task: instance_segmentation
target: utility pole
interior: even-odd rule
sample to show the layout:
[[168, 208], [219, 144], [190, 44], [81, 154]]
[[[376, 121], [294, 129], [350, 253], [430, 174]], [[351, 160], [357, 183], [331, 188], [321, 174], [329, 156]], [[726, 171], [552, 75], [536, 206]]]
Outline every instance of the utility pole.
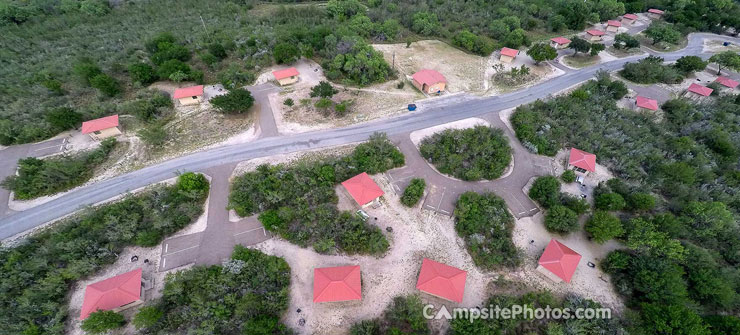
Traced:
[[392, 67], [395, 71], [395, 49], [392, 54]]
[[208, 37], [208, 33], [207, 28], [204, 21], [202, 17], [202, 15], [199, 15], [201, 22], [203, 26], [205, 32]]

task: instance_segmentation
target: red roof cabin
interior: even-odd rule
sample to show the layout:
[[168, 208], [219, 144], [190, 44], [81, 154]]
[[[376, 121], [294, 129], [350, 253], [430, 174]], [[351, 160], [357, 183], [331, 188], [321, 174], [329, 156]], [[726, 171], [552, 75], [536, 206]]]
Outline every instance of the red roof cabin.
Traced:
[[500, 54], [500, 61], [507, 63], [510, 63], [514, 61], [519, 52], [519, 50], [505, 47], [501, 49]]
[[86, 287], [80, 315], [80, 319], [84, 320], [92, 313], [99, 310], [119, 312], [120, 311], [143, 303], [142, 296], [142, 269], [139, 268], [132, 271], [125, 273], [91, 284]]
[[639, 109], [645, 110], [656, 111], [658, 110], [658, 104], [657, 100], [651, 99], [641, 96], [637, 96], [636, 99], [636, 107]]
[[572, 41], [564, 37], [555, 37], [550, 40], [550, 45], [555, 48], [558, 49], [564, 49], [568, 47], [571, 42]]
[[596, 164], [596, 155], [575, 148], [571, 148], [569, 158], [569, 166], [573, 168], [574, 171], [582, 173], [595, 172]]
[[555, 282], [563, 282], [570, 283], [571, 279], [577, 268], [579, 262], [582, 256], [555, 239], [552, 239], [545, 249], [538, 262], [537, 270]]
[[586, 30], [586, 37], [589, 41], [593, 42], [602, 41], [602, 36], [606, 33], [602, 31], [597, 29]]
[[384, 195], [384, 191], [373, 181], [367, 173], [363, 172], [343, 182], [342, 185], [356, 202], [362, 207], [364, 207], [377, 202], [377, 199]]
[[122, 133], [119, 127], [119, 115], [114, 115], [83, 122], [81, 129], [82, 134], [87, 134], [95, 140], [100, 140], [122, 134]]
[[467, 272], [457, 268], [425, 258], [422, 263], [421, 269], [417, 283], [416, 288], [426, 293], [448, 300], [461, 303], [463, 299], [467, 275]]
[[446, 78], [440, 73], [434, 70], [428, 69], [422, 69], [412, 75], [412, 82], [415, 87], [421, 91], [426, 94], [441, 93], [446, 89]]
[[652, 8], [648, 10], [648, 14], [651, 18], [655, 19], [659, 19], [663, 16], [664, 12], [665, 11], [661, 10]]
[[622, 24], [623, 23], [632, 25], [633, 24], [638, 20], [638, 16], [635, 14], [627, 13], [629, 14], [624, 14], [621, 19]]
[[331, 302], [357, 300], [362, 300], [361, 285], [361, 273], [359, 264], [358, 265], [346, 266], [319, 268], [314, 268], [314, 295], [313, 302]]
[[713, 89], [694, 83], [692, 83], [687, 90], [687, 94], [693, 94], [694, 97], [706, 97], [710, 96], [713, 91]]
[[714, 81], [730, 89], [733, 89], [738, 86], [739, 82], [726, 77], [720, 76]]
[[608, 20], [607, 22], [606, 31], [609, 32], [618, 32], [618, 31], [621, 26], [622, 25], [620, 21], [614, 20]]
[[280, 85], [280, 86], [284, 86], [292, 84], [297, 82], [299, 77], [299, 71], [294, 67], [289, 68], [271, 72], [273, 75]]
[[180, 105], [189, 105], [198, 104], [203, 101], [204, 93], [204, 85], [197, 85], [183, 88], [179, 88], [174, 91], [173, 98], [179, 101]]

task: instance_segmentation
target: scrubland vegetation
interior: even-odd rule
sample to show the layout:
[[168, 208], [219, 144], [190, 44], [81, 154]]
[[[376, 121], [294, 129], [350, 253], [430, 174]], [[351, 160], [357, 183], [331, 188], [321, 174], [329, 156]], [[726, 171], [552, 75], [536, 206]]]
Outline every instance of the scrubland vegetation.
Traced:
[[425, 335], [430, 333], [429, 321], [424, 316], [422, 312], [424, 306], [419, 296], [413, 295], [395, 297], [391, 303], [386, 309], [381, 317], [373, 320], [364, 320], [354, 324], [350, 330], [350, 335], [370, 335], [393, 334]]
[[134, 245], [148, 247], [157, 245], [164, 237], [181, 229], [201, 215], [209, 187], [208, 181], [202, 174], [186, 173], [179, 177], [174, 186], [155, 186], [139, 194], [129, 196], [117, 202], [88, 209], [49, 228], [32, 236], [16, 247], [0, 249], [0, 262], [4, 270], [0, 272], [0, 325], [7, 332], [17, 334], [64, 334], [68, 308], [67, 303], [69, 287], [76, 281], [95, 273], [105, 266], [113, 263], [125, 247]]

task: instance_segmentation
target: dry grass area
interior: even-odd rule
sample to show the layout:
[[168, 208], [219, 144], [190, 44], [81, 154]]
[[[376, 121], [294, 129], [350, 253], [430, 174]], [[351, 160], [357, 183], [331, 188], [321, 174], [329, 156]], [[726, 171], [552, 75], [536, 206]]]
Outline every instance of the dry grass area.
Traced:
[[642, 46], [657, 52], [672, 52], [677, 51], [686, 47], [688, 43], [688, 39], [686, 36], [682, 36], [678, 43], [674, 44], [663, 42], [653, 44], [652, 39], [649, 38], [642, 33], [640, 33], [634, 36], [640, 41]]
[[[314, 106], [318, 98], [310, 98], [310, 89], [321, 81], [327, 81], [320, 66], [311, 60], [302, 59], [294, 65], [300, 73], [299, 81], [295, 84], [284, 87], [282, 92], [271, 94], [269, 99], [278, 129], [282, 133], [292, 133], [337, 127], [394, 115], [405, 112], [406, 105], [424, 96], [408, 82], [400, 79], [360, 88], [333, 84], [339, 92], [330, 99], [335, 103], [349, 102], [348, 112], [343, 116], [338, 116], [332, 111], [322, 111]], [[270, 69], [257, 78], [258, 84], [272, 80]], [[289, 106], [284, 104], [286, 99], [292, 99], [295, 105]], [[404, 82], [404, 87], [400, 89], [395, 86], [400, 82]]]
[[[486, 79], [484, 85], [486, 91], [484, 95], [493, 95], [507, 93], [519, 89], [528, 87], [563, 74], [565, 72], [545, 62], [536, 65], [534, 60], [527, 55], [525, 51], [520, 51], [519, 55], [510, 63], [501, 62], [499, 52], [495, 52], [489, 57], [485, 75]], [[512, 77], [510, 73], [513, 68], [521, 69], [522, 65], [529, 69], [529, 74], [524, 76]]]
[[617, 49], [613, 47], [615, 46], [609, 46], [606, 48], [606, 52], [613, 56], [617, 58], [621, 58], [633, 56], [641, 54], [645, 53], [644, 52], [638, 48], [626, 49]]
[[727, 46], [723, 46], [723, 41], [715, 40], [704, 39], [703, 52], [708, 52], [717, 53], [725, 51], [729, 51], [740, 52], [740, 45], [734, 44], [730, 44]]
[[374, 44], [373, 47], [383, 53], [384, 57], [389, 64], [393, 64], [393, 56], [395, 52], [395, 66], [399, 73], [399, 77], [410, 76], [424, 68], [436, 70], [446, 77], [448, 82], [447, 91], [452, 93], [464, 91], [471, 92], [484, 90], [484, 75], [487, 65], [488, 58], [466, 53], [438, 40], [421, 40], [413, 43], [407, 48], [405, 43], [393, 44]]

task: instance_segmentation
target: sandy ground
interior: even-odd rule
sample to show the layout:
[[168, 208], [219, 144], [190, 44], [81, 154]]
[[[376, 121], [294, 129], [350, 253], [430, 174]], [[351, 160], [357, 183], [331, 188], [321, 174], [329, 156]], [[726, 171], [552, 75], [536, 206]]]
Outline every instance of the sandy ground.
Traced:
[[[403, 113], [407, 104], [424, 97], [420, 92], [407, 82], [401, 90], [395, 86], [403, 80], [394, 80], [361, 88], [332, 84], [339, 92], [330, 99], [336, 103], [347, 101], [351, 102], [347, 115], [340, 117], [332, 115], [325, 116], [315, 108], [314, 103], [319, 99], [310, 97], [310, 89], [321, 81], [328, 81], [324, 76], [320, 66], [311, 60], [302, 59], [294, 65], [300, 73], [300, 78], [297, 83], [284, 87], [282, 92], [270, 94], [268, 98], [273, 111], [276, 124], [280, 133], [295, 133], [343, 126], [356, 123]], [[272, 80], [272, 75], [269, 71], [260, 75], [256, 82], [260, 83]], [[289, 98], [294, 101], [293, 107], [285, 106], [284, 101]]]
[[735, 44], [731, 44], [727, 46], [724, 46], [722, 41], [704, 39], [703, 52], [709, 52], [716, 53], [725, 51], [729, 51], [740, 52], [740, 45]]
[[[465, 295], [461, 306], [470, 307], [480, 305], [488, 295], [487, 284], [497, 276], [493, 273], [483, 273], [475, 267], [461, 240], [455, 232], [452, 219], [446, 216], [439, 216], [417, 208], [409, 209], [401, 205], [386, 176], [376, 175], [372, 176], [386, 192], [379, 208], [366, 208], [370, 218], [368, 222], [379, 226], [385, 232], [387, 227], [392, 227], [392, 232], [386, 234], [391, 243], [391, 248], [383, 258], [377, 258], [368, 256], [320, 255], [309, 249], [300, 248], [279, 238], [274, 238], [255, 246], [259, 250], [285, 258], [292, 270], [290, 307], [283, 319], [291, 327], [301, 334], [345, 334], [351, 325], [357, 321], [378, 317], [395, 296], [419, 293], [415, 288], [418, 272], [423, 258], [427, 257], [468, 271]], [[362, 301], [313, 304], [313, 268], [357, 264], [361, 266], [363, 284]], [[452, 307], [458, 305], [424, 294], [420, 294], [425, 303], [442, 304]], [[338, 192], [341, 207], [350, 207], [351, 202], [345, 192]], [[299, 326], [299, 319], [305, 319], [305, 326]], [[444, 329], [446, 325], [441, 323], [434, 326]]]
[[[716, 80], [717, 76], [715, 71], [707, 69], [708, 70], [701, 71], [687, 77], [679, 84], [672, 84], [672, 85], [660, 83], [656, 84], [659, 87], [671, 93], [672, 95], [677, 96], [684, 94], [684, 93], [693, 82], [700, 85], [705, 86]], [[689, 93], [688, 97], [696, 96], [695, 94]]]
[[[374, 44], [373, 47], [383, 53], [384, 57], [389, 64], [393, 65], [393, 57], [395, 53], [395, 67], [399, 72], [399, 77], [410, 76], [422, 69], [432, 69], [441, 73], [448, 81], [446, 91], [453, 93], [463, 91], [481, 91], [485, 89], [484, 83], [485, 79], [484, 73], [487, 66], [487, 58], [466, 53], [443, 42], [435, 40], [414, 41], [407, 49], [405, 43], [391, 44]], [[411, 85], [409, 80], [406, 85]]]
[[[494, 52], [488, 59], [484, 75], [485, 79], [484, 84], [485, 95], [493, 95], [505, 93], [524, 87], [528, 87], [547, 80], [564, 74], [564, 71], [553, 66], [546, 62], [542, 62], [536, 66], [533, 59], [525, 53], [527, 52], [522, 50], [512, 63], [504, 63], [499, 60], [500, 56], [499, 52]], [[530, 69], [530, 79], [518, 85], [513, 86], [495, 82], [493, 77], [497, 72], [496, 68], [501, 67], [500, 71], [508, 72], [514, 67], [520, 67], [524, 65]]]
[[470, 118], [456, 121], [427, 128], [415, 131], [410, 134], [410, 138], [413, 143], [418, 147], [419, 143], [425, 138], [431, 136], [436, 133], [441, 132], [448, 129], [459, 129], [472, 128], [480, 125], [488, 127], [491, 125], [488, 122], [482, 119], [478, 118]]

